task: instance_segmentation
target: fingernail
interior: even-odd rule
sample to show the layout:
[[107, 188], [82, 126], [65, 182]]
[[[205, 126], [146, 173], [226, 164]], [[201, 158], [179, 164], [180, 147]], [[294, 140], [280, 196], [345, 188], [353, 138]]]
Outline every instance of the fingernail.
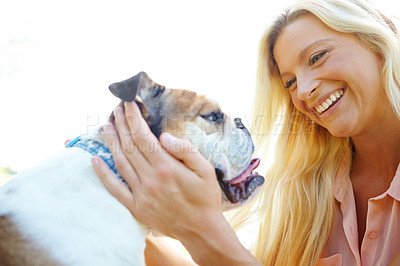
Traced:
[[92, 157], [92, 159], [91, 160], [93, 165], [97, 167], [100, 167], [100, 163], [102, 162], [98, 161], [101, 159], [97, 157]]
[[130, 113], [135, 112], [136, 112], [137, 105], [138, 104], [134, 101], [130, 102], [124, 102], [125, 111], [126, 110], [130, 110]]
[[162, 135], [162, 137], [164, 145], [169, 146], [171, 146], [175, 139], [175, 137], [169, 133], [164, 132]]
[[103, 130], [106, 131], [104, 132], [109, 134], [113, 133], [114, 130], [112, 125], [110, 124], [106, 124], [103, 126]]
[[114, 114], [117, 115], [121, 114], [122, 112], [122, 107], [118, 106], [114, 109]]

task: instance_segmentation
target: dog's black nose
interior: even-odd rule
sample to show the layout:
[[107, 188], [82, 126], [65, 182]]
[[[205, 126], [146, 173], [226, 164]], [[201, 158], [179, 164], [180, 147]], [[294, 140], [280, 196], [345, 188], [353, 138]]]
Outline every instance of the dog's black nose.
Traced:
[[245, 127], [241, 121], [241, 119], [239, 118], [235, 118], [234, 121], [236, 127], [240, 129], [244, 129]]

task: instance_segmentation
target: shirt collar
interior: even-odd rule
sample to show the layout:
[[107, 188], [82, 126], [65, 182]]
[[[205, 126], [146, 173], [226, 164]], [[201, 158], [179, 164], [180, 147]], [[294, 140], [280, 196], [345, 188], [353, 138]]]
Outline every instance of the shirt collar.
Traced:
[[346, 161], [348, 160], [343, 159], [340, 164], [336, 175], [334, 181], [334, 196], [339, 202], [343, 202], [344, 197], [348, 188], [351, 184], [349, 173], [349, 162]]
[[395, 175], [387, 192], [388, 192], [389, 195], [398, 201], [400, 201], [400, 163], [395, 174]]

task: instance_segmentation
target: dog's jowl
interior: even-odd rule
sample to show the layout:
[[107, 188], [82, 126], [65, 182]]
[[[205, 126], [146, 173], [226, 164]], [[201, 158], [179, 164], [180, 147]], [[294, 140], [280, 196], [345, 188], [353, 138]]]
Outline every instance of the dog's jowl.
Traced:
[[[145, 239], [148, 229], [135, 219], [127, 209], [107, 192], [92, 169], [90, 158], [95, 155], [101, 156], [113, 171], [118, 174], [101, 128], [79, 137], [68, 143], [66, 148], [29, 170], [20, 173], [0, 188], [0, 265], [144, 265], [144, 255]], [[130, 79], [110, 85], [110, 91], [122, 101], [136, 101], [141, 110], [142, 114], [152, 131], [157, 137], [163, 132], [168, 132], [178, 137], [188, 139], [214, 167], [223, 193], [223, 207], [227, 210], [241, 205], [252, 199], [264, 182], [264, 178], [253, 171], [259, 165], [260, 159], [252, 159], [254, 148], [249, 132], [238, 118], [232, 119], [222, 111], [216, 102], [192, 91], [166, 88], [153, 82], [146, 73], [142, 72]], [[115, 121], [111, 114], [110, 121]]]

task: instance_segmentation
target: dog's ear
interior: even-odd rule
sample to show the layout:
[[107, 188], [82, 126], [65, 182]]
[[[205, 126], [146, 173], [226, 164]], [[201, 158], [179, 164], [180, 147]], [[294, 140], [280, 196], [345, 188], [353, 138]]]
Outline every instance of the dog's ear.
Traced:
[[136, 75], [126, 80], [120, 82], [114, 83], [109, 86], [110, 91], [117, 97], [124, 101], [129, 102], [135, 100], [136, 96], [140, 96], [144, 100], [149, 96], [155, 97], [164, 91], [165, 89], [164, 87], [157, 84], [150, 79], [148, 75], [144, 72], [141, 72]]
[[[162, 122], [164, 117], [161, 112], [161, 109], [163, 105], [164, 93], [170, 90], [152, 81], [145, 72], [141, 72], [127, 80], [115, 83], [109, 86], [110, 91], [117, 97], [123, 101], [119, 104], [123, 107], [123, 102], [130, 102], [135, 100], [144, 118], [150, 127], [151, 130], [158, 138], [162, 131]], [[115, 118], [113, 113], [111, 113], [109, 119], [110, 122], [114, 124]]]
[[119, 82], [114, 83], [109, 86], [109, 90], [117, 97], [121, 99], [123, 101], [129, 102], [135, 100], [137, 94], [140, 89], [148, 84], [150, 80], [145, 72], [141, 72], [136, 75], [126, 80]]

